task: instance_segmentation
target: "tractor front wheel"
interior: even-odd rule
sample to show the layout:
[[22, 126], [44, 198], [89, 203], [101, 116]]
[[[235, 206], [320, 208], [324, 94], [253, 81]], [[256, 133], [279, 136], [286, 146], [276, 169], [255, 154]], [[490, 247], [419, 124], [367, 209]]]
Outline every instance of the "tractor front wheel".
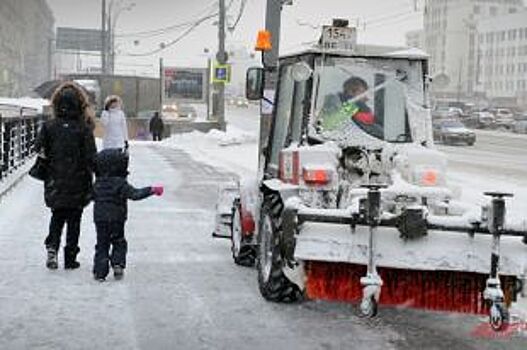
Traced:
[[281, 255], [280, 242], [280, 237], [282, 228], [281, 221], [281, 216], [283, 209], [283, 204], [281, 198], [276, 194], [266, 195], [262, 206], [259, 223], [257, 265], [258, 275], [258, 281], [260, 292], [266, 300], [277, 302], [294, 302], [302, 299], [302, 293], [299, 287], [290, 281], [284, 274], [282, 269], [285, 262]]
[[254, 266], [256, 257], [256, 251], [249, 238], [243, 235], [242, 223], [241, 204], [239, 200], [235, 200], [233, 204], [232, 214], [231, 235], [231, 250], [234, 262], [238, 265], [249, 267]]
[[494, 303], [491, 307], [489, 318], [489, 322], [492, 329], [497, 332], [504, 331], [508, 330], [510, 320], [510, 316], [506, 306], [502, 303]]

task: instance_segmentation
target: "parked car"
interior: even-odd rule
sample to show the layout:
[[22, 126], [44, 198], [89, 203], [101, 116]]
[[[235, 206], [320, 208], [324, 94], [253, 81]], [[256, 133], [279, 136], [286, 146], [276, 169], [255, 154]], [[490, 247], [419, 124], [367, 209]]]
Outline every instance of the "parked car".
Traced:
[[523, 121], [518, 121], [514, 126], [514, 132], [520, 134], [527, 134], [527, 120]]
[[515, 122], [514, 115], [510, 109], [506, 108], [496, 108], [490, 111], [493, 112], [493, 113], [495, 117], [495, 121], [494, 126], [496, 129], [511, 131], [514, 129]]
[[434, 140], [441, 143], [446, 144], [452, 144], [463, 143], [472, 146], [476, 140], [476, 136], [474, 132], [466, 128], [460, 121], [456, 120], [445, 120], [434, 124], [433, 131]]
[[525, 112], [519, 114], [515, 116], [516, 123], [515, 123], [513, 131], [516, 133], [523, 134], [527, 134], [527, 112]]
[[465, 117], [465, 114], [461, 108], [455, 107], [449, 107], [448, 112], [449, 116], [458, 118], [462, 118]]
[[514, 129], [514, 126], [516, 123], [515, 119], [511, 117], [502, 116], [504, 117], [496, 117], [494, 125], [494, 128], [501, 130], [505, 130], [509, 131]]
[[197, 118], [197, 112], [195, 108], [191, 105], [180, 105], [178, 109], [178, 118], [187, 119], [192, 120]]
[[451, 118], [451, 113], [448, 108], [439, 108], [432, 111], [432, 117], [435, 119], [440, 119]]
[[484, 129], [493, 128], [495, 123], [495, 118], [493, 114], [487, 111], [475, 111], [468, 117], [463, 120], [463, 124], [468, 127], [475, 128]]
[[520, 121], [527, 121], [527, 111], [525, 112], [518, 112], [518, 113], [514, 115], [514, 119], [519, 122]]
[[228, 99], [228, 104], [235, 107], [242, 108], [248, 108], [249, 106], [249, 101], [244, 97], [239, 96], [237, 97], [232, 97]]
[[138, 112], [137, 117], [139, 119], [148, 119], [148, 120], [153, 117], [154, 113], [159, 111], [153, 110], [143, 110]]
[[506, 108], [497, 108], [493, 110], [496, 118], [514, 118], [514, 115], [510, 109]]

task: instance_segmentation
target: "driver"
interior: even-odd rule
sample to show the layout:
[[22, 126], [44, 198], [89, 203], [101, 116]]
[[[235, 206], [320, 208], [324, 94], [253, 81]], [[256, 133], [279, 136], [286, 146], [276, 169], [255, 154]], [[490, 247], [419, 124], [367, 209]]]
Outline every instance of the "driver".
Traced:
[[322, 120], [322, 127], [326, 130], [333, 130], [339, 127], [346, 119], [350, 117], [363, 126], [373, 125], [376, 120], [371, 110], [366, 103], [368, 99], [365, 93], [368, 89], [368, 85], [364, 79], [354, 76], [345, 81], [341, 93], [326, 96], [322, 110], [323, 119]]

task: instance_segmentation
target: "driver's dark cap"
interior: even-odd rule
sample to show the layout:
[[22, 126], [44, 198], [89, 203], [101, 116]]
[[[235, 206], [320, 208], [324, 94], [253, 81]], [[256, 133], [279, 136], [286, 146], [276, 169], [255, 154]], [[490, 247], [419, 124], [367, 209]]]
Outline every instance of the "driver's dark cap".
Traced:
[[366, 90], [368, 89], [368, 85], [365, 80], [359, 77], [355, 76], [348, 79], [344, 82], [343, 87], [344, 91], [355, 90], [359, 88]]

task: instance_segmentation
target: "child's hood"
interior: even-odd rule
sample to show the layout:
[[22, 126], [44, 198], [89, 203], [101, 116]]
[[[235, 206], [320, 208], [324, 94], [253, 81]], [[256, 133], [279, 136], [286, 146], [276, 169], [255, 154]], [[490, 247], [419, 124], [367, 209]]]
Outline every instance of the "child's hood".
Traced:
[[126, 177], [128, 174], [128, 164], [129, 162], [127, 154], [119, 149], [107, 149], [102, 151], [97, 154], [96, 165], [96, 177]]

